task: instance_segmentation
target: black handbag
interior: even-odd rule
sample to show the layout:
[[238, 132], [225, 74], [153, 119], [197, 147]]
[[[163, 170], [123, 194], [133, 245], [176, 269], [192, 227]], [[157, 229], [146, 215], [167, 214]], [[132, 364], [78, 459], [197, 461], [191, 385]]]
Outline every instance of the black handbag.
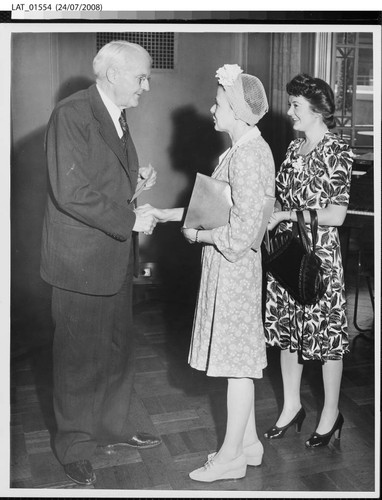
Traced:
[[297, 211], [297, 223], [293, 223], [292, 231], [287, 230], [270, 237], [267, 231], [263, 249], [263, 263], [267, 271], [271, 273], [276, 280], [293, 296], [296, 301], [302, 305], [309, 305], [314, 304], [320, 300], [324, 294], [326, 289], [322, 269], [322, 264], [320, 259], [316, 254], [317, 230], [318, 225], [317, 218], [317, 214], [315, 210], [310, 210], [311, 221], [312, 249], [303, 215], [301, 211]]

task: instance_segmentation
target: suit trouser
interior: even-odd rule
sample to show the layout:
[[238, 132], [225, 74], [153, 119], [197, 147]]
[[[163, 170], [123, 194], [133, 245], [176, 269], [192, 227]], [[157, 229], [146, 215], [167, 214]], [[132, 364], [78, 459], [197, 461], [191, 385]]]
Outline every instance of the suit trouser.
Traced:
[[83, 459], [89, 459], [94, 452], [97, 445], [103, 445], [122, 441], [134, 434], [134, 430], [128, 420], [128, 414], [134, 378], [134, 337], [132, 313], [133, 258], [130, 264], [122, 289], [114, 296], [101, 296], [89, 295], [53, 288], [52, 301], [52, 310], [55, 327], [53, 346], [54, 406], [57, 425], [57, 433], [55, 439], [55, 448], [58, 460], [63, 464]]

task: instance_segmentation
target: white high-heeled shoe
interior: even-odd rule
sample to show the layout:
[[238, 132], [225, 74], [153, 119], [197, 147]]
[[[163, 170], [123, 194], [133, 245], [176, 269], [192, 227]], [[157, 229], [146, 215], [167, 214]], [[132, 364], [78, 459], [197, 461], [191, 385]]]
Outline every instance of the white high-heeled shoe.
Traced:
[[[264, 454], [264, 449], [261, 441], [257, 441], [257, 442], [243, 448], [243, 452], [247, 461], [247, 465], [252, 466], [260, 466], [262, 462], [263, 452]], [[215, 452], [208, 455], [208, 460], [212, 459], [216, 454]]]
[[197, 469], [189, 473], [189, 477], [194, 480], [204, 482], [211, 482], [224, 479], [237, 479], [245, 477], [247, 465], [245, 455], [243, 454], [235, 459], [225, 463], [216, 463], [213, 459], [213, 457], [206, 462], [203, 467]]

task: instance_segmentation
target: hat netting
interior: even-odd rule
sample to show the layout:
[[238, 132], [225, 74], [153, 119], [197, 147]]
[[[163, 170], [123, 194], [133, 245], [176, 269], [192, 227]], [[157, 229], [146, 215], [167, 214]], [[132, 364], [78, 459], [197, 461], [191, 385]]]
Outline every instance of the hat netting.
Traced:
[[244, 99], [251, 109], [254, 114], [261, 118], [267, 113], [268, 109], [268, 103], [267, 98], [264, 87], [260, 80], [256, 77], [251, 75], [246, 74], [242, 74], [241, 77], [244, 94]]
[[268, 110], [268, 103], [264, 88], [260, 80], [254, 76], [246, 74], [240, 74], [236, 79], [233, 85], [228, 86], [224, 85], [227, 97], [230, 103], [236, 118], [241, 120], [252, 126], [256, 124], [264, 115]]

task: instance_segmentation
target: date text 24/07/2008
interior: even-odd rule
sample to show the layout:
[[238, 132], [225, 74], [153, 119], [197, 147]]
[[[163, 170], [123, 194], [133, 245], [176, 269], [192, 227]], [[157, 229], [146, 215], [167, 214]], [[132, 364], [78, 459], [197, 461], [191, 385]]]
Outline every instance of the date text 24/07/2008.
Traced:
[[57, 3], [53, 4], [43, 3], [30, 4], [22, 3], [16, 3], [11, 6], [12, 11], [32, 12], [35, 11], [103, 11], [102, 4], [98, 3], [97, 4], [89, 3]]

